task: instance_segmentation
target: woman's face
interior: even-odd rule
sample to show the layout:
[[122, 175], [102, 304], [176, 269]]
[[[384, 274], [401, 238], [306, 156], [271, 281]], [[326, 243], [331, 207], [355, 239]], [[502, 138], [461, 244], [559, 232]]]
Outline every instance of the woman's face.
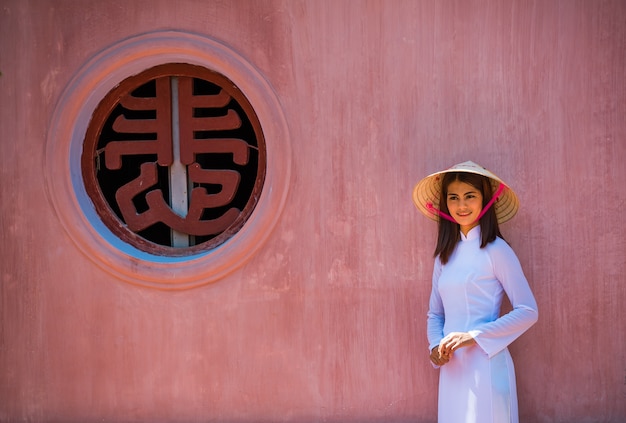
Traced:
[[446, 200], [448, 209], [451, 217], [459, 224], [464, 236], [473, 228], [479, 224], [478, 217], [482, 209], [483, 197], [480, 191], [472, 185], [456, 180], [448, 184], [447, 196]]

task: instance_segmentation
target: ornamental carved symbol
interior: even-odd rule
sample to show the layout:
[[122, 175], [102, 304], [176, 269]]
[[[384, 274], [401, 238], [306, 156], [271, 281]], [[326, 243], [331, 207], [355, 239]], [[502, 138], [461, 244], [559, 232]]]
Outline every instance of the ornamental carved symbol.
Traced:
[[191, 251], [215, 247], [224, 241], [241, 227], [253, 209], [259, 194], [265, 170], [264, 142], [261, 129], [253, 110], [241, 92], [223, 76], [196, 66], [176, 64], [158, 67], [125, 81], [105, 98], [95, 113], [86, 137], [83, 159], [83, 173], [87, 190], [104, 222], [122, 238], [149, 252], [172, 253], [171, 248], [181, 248]]

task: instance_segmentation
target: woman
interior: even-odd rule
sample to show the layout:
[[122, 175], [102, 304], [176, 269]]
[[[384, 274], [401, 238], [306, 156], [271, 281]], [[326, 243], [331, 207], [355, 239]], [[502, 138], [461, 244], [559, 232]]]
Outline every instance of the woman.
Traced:
[[[430, 359], [435, 367], [440, 369], [438, 415], [438, 423], [507, 423], [518, 422], [517, 400], [514, 367], [507, 346], [534, 324], [538, 317], [537, 305], [516, 255], [500, 234], [499, 225], [513, 217], [519, 206], [516, 194], [491, 172], [472, 162], [465, 162], [424, 178], [414, 188], [413, 199], [418, 209], [438, 222], [438, 234], [427, 323]], [[504, 292], [508, 297], [513, 308], [509, 313], [499, 316]]]

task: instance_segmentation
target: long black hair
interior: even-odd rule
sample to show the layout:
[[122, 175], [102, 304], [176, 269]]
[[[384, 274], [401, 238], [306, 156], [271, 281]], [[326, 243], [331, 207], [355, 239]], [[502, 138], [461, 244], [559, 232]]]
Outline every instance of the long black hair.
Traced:
[[[466, 183], [479, 190], [483, 197], [482, 208], [491, 200], [493, 193], [489, 178], [481, 175], [467, 172], [448, 172], [443, 175], [440, 195], [439, 208], [444, 213], [449, 214], [447, 203], [448, 188], [451, 183], [455, 181]], [[438, 230], [438, 240], [434, 255], [439, 257], [442, 264], [446, 264], [460, 239], [460, 225], [439, 217]], [[498, 237], [502, 237], [495, 212], [495, 205], [492, 205], [479, 220], [481, 231], [481, 243], [480, 248], [483, 248]]]

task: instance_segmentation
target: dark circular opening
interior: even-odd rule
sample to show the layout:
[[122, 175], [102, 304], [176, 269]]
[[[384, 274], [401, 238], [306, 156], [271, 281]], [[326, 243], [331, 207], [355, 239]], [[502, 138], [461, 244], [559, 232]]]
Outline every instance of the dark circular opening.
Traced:
[[264, 182], [266, 167], [265, 141], [257, 116], [242, 92], [224, 76], [204, 68], [186, 64], [167, 64], [152, 68], [121, 82], [100, 102], [93, 115], [86, 134], [82, 157], [82, 172], [86, 190], [102, 220], [113, 233], [140, 250], [159, 255], [189, 255], [212, 249], [225, 242], [243, 226], [254, 209]]

